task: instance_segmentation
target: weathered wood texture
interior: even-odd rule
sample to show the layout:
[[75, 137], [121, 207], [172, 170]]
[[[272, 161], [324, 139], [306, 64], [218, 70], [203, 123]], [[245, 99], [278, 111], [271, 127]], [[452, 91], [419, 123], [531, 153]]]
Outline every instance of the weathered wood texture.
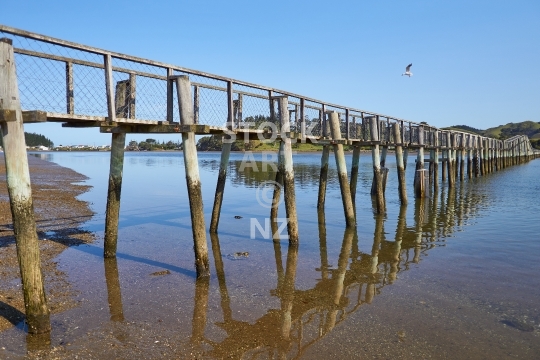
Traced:
[[[194, 242], [195, 258], [195, 262], [197, 277], [210, 276], [209, 265], [208, 252], [201, 185], [199, 171], [195, 137], [194, 133], [182, 133], [184, 160], [187, 186], [191, 215], [192, 230]], [[176, 78], [176, 85], [181, 124], [192, 125], [194, 120], [190, 81], [188, 76], [183, 75]]]
[[[105, 226], [104, 243], [104, 258], [116, 257], [117, 246], [119, 218], [123, 173], [124, 153], [126, 138], [126, 133], [112, 133], [110, 160], [110, 167], [107, 198]], [[129, 117], [130, 105], [130, 90], [129, 81], [121, 81], [116, 84], [116, 88], [114, 101], [109, 105], [115, 107], [115, 116], [125, 118]]]
[[415, 197], [422, 198], [426, 196], [426, 172], [424, 168], [424, 129], [421, 125], [418, 129], [418, 142], [419, 146], [417, 155], [416, 166], [416, 170], [415, 174], [414, 183]]
[[218, 228], [225, 186], [230, 153], [232, 144], [232, 139], [223, 137], [223, 140], [221, 156], [220, 166], [216, 188], [211, 220], [210, 229], [210, 233], [216, 233]]
[[402, 139], [401, 134], [400, 127], [400, 123], [393, 123], [393, 135], [396, 142], [398, 142], [395, 147], [395, 152], [397, 169], [398, 179], [398, 188], [399, 196], [401, 204], [407, 204], [408, 201], [406, 187], [405, 168], [403, 158], [403, 148], [400, 140]]
[[359, 171], [360, 151], [360, 147], [358, 146], [354, 146], [353, 148], [352, 163], [351, 171], [350, 188], [351, 196], [353, 204], [355, 203], [355, 199], [357, 190], [357, 183]]
[[6, 167], [6, 177], [16, 243], [17, 254], [21, 273], [22, 288], [24, 297], [26, 321], [29, 333], [36, 334], [50, 332], [50, 317], [41, 269], [40, 254], [34, 212], [30, 178], [25, 142], [23, 123], [13, 49], [11, 39], [1, 38], [0, 43], [0, 108], [15, 112], [16, 122], [1, 122], [0, 126]]
[[[345, 159], [342, 143], [333, 145], [334, 151], [338, 174], [338, 178], [340, 185], [341, 194], [347, 227], [355, 227], [356, 223], [353, 203], [352, 200]], [[341, 140], [341, 131], [340, 127], [341, 123], [337, 112], [328, 113], [329, 117], [332, 139], [337, 140]]]
[[290, 132], [290, 122], [288, 108], [288, 101], [287, 97], [280, 97], [278, 101], [279, 106], [278, 107], [281, 123], [281, 144], [283, 148], [279, 155], [280, 159], [278, 167], [278, 171], [283, 174], [284, 197], [287, 220], [287, 226], [290, 244], [297, 244], [299, 239], [297, 214], [296, 207], [296, 201], [294, 177], [293, 162], [291, 141], [287, 134]]
[[371, 140], [375, 143], [372, 147], [372, 154], [373, 170], [374, 176], [373, 178], [376, 185], [376, 192], [375, 196], [376, 200], [376, 210], [379, 215], [385, 212], [385, 204], [383, 186], [383, 180], [381, 168], [380, 164], [379, 143], [378, 121], [378, 117], [373, 117], [370, 122], [370, 126]]
[[[224, 136], [222, 140], [222, 149], [219, 173], [216, 188], [213, 207], [210, 228], [210, 233], [216, 233], [218, 228], [224, 192], [230, 153], [233, 140], [231, 136]], [[233, 126], [232, 125], [234, 121], [234, 103], [231, 101], [227, 101], [228, 108], [227, 111], [227, 117], [228, 129], [232, 130]], [[195, 98], [194, 112], [197, 113], [199, 108], [198, 97], [198, 93], [197, 91]], [[232, 83], [228, 83], [227, 92], [228, 94], [232, 94]]]
[[317, 209], [324, 209], [326, 191], [328, 172], [329, 150], [329, 145], [324, 145], [322, 150], [321, 163], [321, 167], [319, 181], [319, 187], [318, 196]]

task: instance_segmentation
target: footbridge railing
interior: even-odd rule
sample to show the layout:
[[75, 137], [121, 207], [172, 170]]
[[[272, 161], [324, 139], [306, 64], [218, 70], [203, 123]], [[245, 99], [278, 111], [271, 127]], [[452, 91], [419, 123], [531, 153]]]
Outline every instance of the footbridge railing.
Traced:
[[[374, 141], [391, 144], [399, 143], [419, 147], [419, 133], [422, 129], [426, 134], [423, 145], [427, 147], [448, 146], [445, 133], [433, 126], [371, 111], [329, 103], [290, 92], [160, 62], [117, 53], [0, 25], [0, 36], [12, 39], [14, 49], [22, 110], [33, 111], [38, 110], [43, 113], [25, 117], [25, 122], [53, 121], [66, 123], [66, 126], [94, 126], [114, 120], [118, 123], [150, 125], [179, 123], [178, 100], [171, 77], [186, 75], [190, 77], [193, 99], [194, 123], [217, 129], [241, 130], [263, 119], [275, 122], [277, 115], [277, 97], [288, 96], [288, 109], [291, 119], [290, 129], [298, 138], [322, 140], [331, 136], [326, 114], [334, 110], [339, 114], [342, 137], [350, 143], [361, 142], [367, 145]], [[481, 145], [486, 137], [453, 130], [448, 132], [456, 137], [456, 146], [468, 148]], [[369, 123], [374, 118], [379, 119], [378, 136], [372, 135]], [[394, 122], [400, 125], [401, 138], [396, 140], [390, 130]], [[493, 147], [505, 145], [493, 138]], [[120, 112], [114, 103], [122, 101]], [[532, 148], [525, 146], [523, 150], [532, 152]]]

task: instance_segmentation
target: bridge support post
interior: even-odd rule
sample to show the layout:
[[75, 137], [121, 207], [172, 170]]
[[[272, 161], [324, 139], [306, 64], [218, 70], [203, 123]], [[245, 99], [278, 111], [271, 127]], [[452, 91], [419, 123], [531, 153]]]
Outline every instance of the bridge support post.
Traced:
[[505, 167], [507, 167], [511, 166], [511, 144], [505, 142]]
[[505, 157], [504, 150], [504, 143], [503, 141], [499, 141], [498, 158], [498, 169], [501, 170], [505, 168], [505, 164], [504, 161]]
[[49, 312], [41, 269], [40, 254], [34, 211], [27, 155], [26, 151], [23, 121], [17, 79], [14, 53], [11, 39], [0, 38], [0, 111], [7, 112], [14, 114], [14, 121], [1, 121], [0, 125], [6, 170], [6, 179], [16, 241], [17, 254], [20, 270], [28, 332], [32, 334], [48, 333], [51, 329]]
[[229, 160], [232, 143], [232, 139], [228, 136], [223, 138], [220, 166], [216, 188], [213, 207], [210, 228], [210, 233], [217, 233], [219, 223], [220, 215], [224, 192], [226, 180], [227, 171]]
[[[190, 206], [193, 240], [194, 238], [195, 265], [198, 278], [210, 276], [209, 265], [208, 252], [201, 185], [198, 164], [198, 160], [196, 148], [195, 136], [193, 132], [182, 133], [184, 160], [186, 179]], [[191, 84], [188, 76], [184, 75], [175, 76], [180, 116], [180, 121], [182, 125], [194, 125], [194, 116], [191, 92]]]
[[448, 152], [447, 150], [442, 150], [442, 159], [441, 174], [441, 182], [445, 182], [447, 179], [447, 173], [446, 175], [447, 170]]
[[466, 141], [467, 151], [467, 175], [468, 179], [471, 179], [472, 177], [472, 137], [471, 135], [467, 135]]
[[474, 176], [477, 177], [480, 175], [480, 158], [479, 160], [480, 152], [480, 138], [476, 136], [474, 138], [474, 144], [473, 153], [474, 155], [473, 160]]
[[321, 161], [321, 166], [319, 182], [317, 209], [324, 209], [327, 182], [328, 172], [329, 150], [329, 145], [324, 145], [323, 147]]
[[459, 177], [459, 173], [460, 167], [459, 168], [460, 161], [460, 157], [459, 159], [460, 154], [458, 144], [458, 136], [457, 134], [453, 134], [453, 145], [454, 143], [453, 158], [454, 168], [455, 182], [457, 182]]
[[408, 203], [406, 188], [406, 184], [404, 164], [403, 159], [402, 138], [400, 130], [400, 123], [393, 123], [393, 133], [394, 141], [396, 142], [395, 151], [397, 169], [398, 177], [398, 188], [400, 201], [403, 206]]
[[[110, 168], [107, 197], [105, 227], [104, 242], [104, 258], [112, 258], [116, 256], [117, 248], [118, 230], [119, 218], [123, 172], [124, 154], [126, 134], [123, 132], [112, 134], [110, 160]], [[107, 106], [111, 109], [110, 113], [114, 114], [113, 121], [118, 117], [127, 118], [130, 106], [130, 90], [129, 81], [121, 81], [116, 84], [116, 89], [114, 101]], [[112, 90], [112, 85], [107, 87]], [[106, 68], [107, 72], [112, 70]]]
[[454, 170], [455, 170], [454, 162], [453, 158], [454, 158], [453, 152], [454, 154], [453, 146], [454, 148], [453, 138], [451, 133], [447, 131], [446, 135], [447, 145], [447, 159], [448, 181], [448, 186], [449, 188], [453, 188], [455, 183], [455, 174]]
[[403, 160], [404, 170], [406, 171], [407, 166], [408, 162], [408, 156], [409, 150], [408, 145], [404, 144], [403, 155]]
[[[345, 157], [342, 143], [334, 143], [333, 147], [337, 168], [345, 217], [347, 227], [352, 228], [356, 226], [356, 222], [354, 208], [351, 195], [347, 172]], [[338, 141], [342, 139], [340, 126], [341, 124], [338, 113], [334, 111], [330, 113], [329, 112], [331, 133], [333, 141]]]
[[280, 236], [278, 231], [278, 223], [277, 223], [281, 193], [283, 186], [283, 173], [279, 169], [279, 162], [282, 157], [283, 147], [281, 143], [280, 143], [278, 155], [278, 168], [276, 172], [274, 186], [272, 205], [270, 213], [270, 220], [272, 228], [272, 235], [274, 242], [280, 242]]
[[498, 140], [495, 142], [496, 146], [496, 151], [495, 149], [497, 156], [497, 171], [501, 171], [502, 167], [503, 169], [502, 158], [502, 151], [501, 142], [502, 141]]
[[492, 139], [490, 139], [488, 140], [489, 148], [489, 172], [492, 173], [495, 171], [495, 158], [494, 143]]
[[457, 175], [456, 156], [457, 152], [456, 145], [456, 138], [454, 134], [448, 133], [448, 142], [450, 145], [448, 152], [448, 158], [449, 162], [448, 169], [448, 183], [449, 187], [454, 187], [456, 184]]
[[374, 176], [374, 181], [376, 185], [376, 210], [378, 214], [383, 214], [385, 211], [385, 205], [382, 178], [382, 174], [380, 165], [379, 142], [378, 121], [378, 117], [372, 117], [370, 120], [370, 127], [371, 139], [374, 144], [372, 147], [372, 157]]
[[[227, 171], [231, 148], [233, 140], [229, 135], [222, 138], [222, 148], [220, 166], [216, 188], [212, 213], [210, 228], [210, 233], [217, 233], [219, 222], [225, 187]], [[228, 80], [227, 87], [227, 105], [228, 109], [227, 126], [231, 131], [234, 124], [234, 110], [232, 82]]]
[[494, 141], [491, 139], [489, 139], [489, 144], [490, 162], [490, 172], [492, 173], [494, 172], [495, 164], [495, 158]]
[[511, 146], [512, 146], [511, 151], [511, 164], [512, 166], [517, 164], [517, 155], [518, 153], [516, 147], [517, 146], [515, 141], [512, 141]]
[[504, 143], [505, 161], [505, 168], [511, 166], [511, 144], [506, 142]]
[[460, 173], [460, 153], [459, 149], [455, 149], [454, 152], [454, 156], [455, 162], [454, 160], [455, 165], [454, 170], [455, 170], [456, 178], [456, 183], [458, 179], [459, 181]]
[[111, 258], [116, 256], [117, 248], [118, 229], [120, 205], [123, 171], [124, 153], [126, 133], [112, 133], [110, 160], [110, 170], [108, 187], [105, 224], [104, 247], [104, 258]]
[[287, 226], [290, 244], [297, 244], [299, 239], [297, 214], [296, 207], [294, 176], [291, 140], [290, 135], [290, 123], [288, 107], [288, 97], [279, 97], [278, 101], [279, 105], [278, 107], [281, 123], [281, 142], [278, 167], [278, 171], [282, 174], [283, 178], [284, 197], [287, 220]]
[[[389, 169], [385, 167], [386, 158], [387, 154], [388, 147], [386, 146], [379, 146], [383, 149], [380, 153], [380, 163], [381, 173], [382, 179], [383, 193], [385, 193], [387, 180], [387, 176], [389, 171]], [[375, 180], [372, 181], [371, 194], [373, 196], [375, 196], [377, 191], [376, 186]]]
[[484, 139], [480, 139], [480, 147], [479, 151], [480, 157], [480, 172], [482, 176], [485, 176], [486, 175], [486, 171], [485, 160], [486, 160], [485, 153], [485, 143]]
[[428, 175], [429, 184], [430, 188], [431, 188], [433, 180], [434, 166], [433, 157], [434, 159], [434, 150], [430, 148], [429, 153], [428, 171], [429, 177]]
[[353, 148], [352, 165], [351, 172], [350, 187], [351, 197], [353, 204], [355, 204], [355, 200], [357, 188], [357, 182], [359, 170], [360, 150], [360, 146], [354, 146]]
[[434, 156], [433, 155], [434, 170], [433, 174], [434, 180], [433, 186], [434, 192], [437, 192], [439, 189], [438, 175], [439, 169], [439, 132], [435, 130], [434, 135], [434, 148], [433, 152]]
[[518, 146], [517, 145], [518, 151], [518, 155], [517, 153], [518, 160], [518, 164], [522, 164], [523, 162], [523, 145], [521, 141], [521, 138], [518, 138], [518, 142], [517, 140]]
[[493, 172], [493, 163], [492, 144], [491, 139], [486, 139], [487, 155], [488, 160], [487, 163], [487, 167], [488, 167], [487, 171], [489, 174]]
[[460, 181], [464, 182], [465, 173], [464, 175], [465, 167], [465, 150], [463, 144], [463, 138], [462, 141], [462, 146], [460, 150]]
[[417, 155], [416, 168], [414, 183], [415, 197], [418, 198], [424, 198], [426, 195], [426, 172], [424, 168], [424, 130], [423, 126], [418, 126], [418, 144], [419, 146]]

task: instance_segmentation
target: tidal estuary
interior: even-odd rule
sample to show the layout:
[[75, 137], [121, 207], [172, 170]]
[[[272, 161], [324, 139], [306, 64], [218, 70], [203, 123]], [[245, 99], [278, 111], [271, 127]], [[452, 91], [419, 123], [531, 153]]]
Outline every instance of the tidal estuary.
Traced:
[[[218, 235], [208, 237], [211, 268], [210, 280], [196, 281], [191, 227], [182, 154], [178, 152], [126, 152], [121, 203], [117, 260], [103, 260], [103, 237], [110, 154], [103, 152], [50, 152], [31, 155], [71, 169], [90, 178], [82, 183], [92, 187], [80, 196], [96, 214], [82, 228], [96, 234], [96, 242], [69, 247], [56, 258], [59, 270], [65, 273], [77, 306], [51, 316], [52, 334], [42, 341], [28, 338], [23, 322], [0, 333], [0, 359], [42, 358], [47, 359], [330, 359], [394, 358], [479, 359], [538, 359], [540, 354], [540, 163], [536, 160], [456, 184], [451, 191], [444, 182], [438, 191], [422, 201], [413, 198], [412, 184], [415, 161], [410, 156], [407, 171], [408, 206], [400, 206], [393, 153], [388, 156], [389, 175], [386, 190], [386, 215], [375, 215], [370, 194], [372, 175], [371, 156], [362, 155], [356, 200], [357, 230], [347, 232], [333, 156], [331, 158], [325, 212], [316, 211], [321, 153], [294, 154], [300, 246], [289, 247], [287, 238], [275, 243], [263, 230], [270, 211], [264, 204], [264, 182], [273, 179], [272, 166], [261, 162], [261, 153], [250, 156], [258, 162], [246, 164], [246, 154], [232, 152]], [[220, 161], [219, 153], [199, 153], [206, 222], [208, 228]], [[351, 154], [346, 155], [350, 173]], [[280, 218], [286, 215], [281, 203]]]

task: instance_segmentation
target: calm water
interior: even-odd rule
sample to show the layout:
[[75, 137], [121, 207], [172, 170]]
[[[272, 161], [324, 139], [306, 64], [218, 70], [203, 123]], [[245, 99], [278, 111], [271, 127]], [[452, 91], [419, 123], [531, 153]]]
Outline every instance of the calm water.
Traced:
[[[300, 238], [300, 248], [289, 248], [286, 240], [276, 243], [251, 228], [254, 220], [263, 227], [270, 210], [259, 204], [266, 191], [258, 187], [273, 176], [272, 171], [263, 171], [261, 162], [240, 172], [244, 155], [232, 153], [218, 236], [207, 239], [213, 253], [210, 282], [195, 282], [190, 221], [182, 153], [127, 153], [125, 160], [117, 262], [103, 262], [103, 242], [70, 248], [59, 256], [59, 268], [67, 274], [81, 306], [52, 317], [51, 349], [56, 356], [67, 358], [234, 358], [397, 358], [540, 358], [540, 305], [540, 160], [516, 166], [483, 178], [467, 180], [451, 192], [444, 184], [439, 192], [422, 202], [412, 199], [412, 162], [407, 169], [409, 206], [399, 207], [394, 156], [389, 154], [390, 171], [386, 194], [387, 215], [375, 217], [369, 192], [372, 178], [371, 157], [362, 155], [357, 196], [357, 231], [347, 232], [332, 155], [325, 214], [316, 213], [320, 154], [298, 154], [294, 158]], [[45, 153], [37, 155], [88, 176], [93, 189], [80, 197], [89, 202], [97, 215], [85, 226], [102, 240], [110, 153], [83, 153]], [[218, 153], [199, 153], [207, 227], [210, 215], [219, 165]], [[22, 326], [0, 333], [0, 358], [16, 358], [27, 353], [27, 336]], [[149, 274], [169, 269], [169, 275], [153, 276]], [[249, 252], [248, 258], [232, 256], [238, 252]], [[279, 215], [286, 217], [282, 204]]]

